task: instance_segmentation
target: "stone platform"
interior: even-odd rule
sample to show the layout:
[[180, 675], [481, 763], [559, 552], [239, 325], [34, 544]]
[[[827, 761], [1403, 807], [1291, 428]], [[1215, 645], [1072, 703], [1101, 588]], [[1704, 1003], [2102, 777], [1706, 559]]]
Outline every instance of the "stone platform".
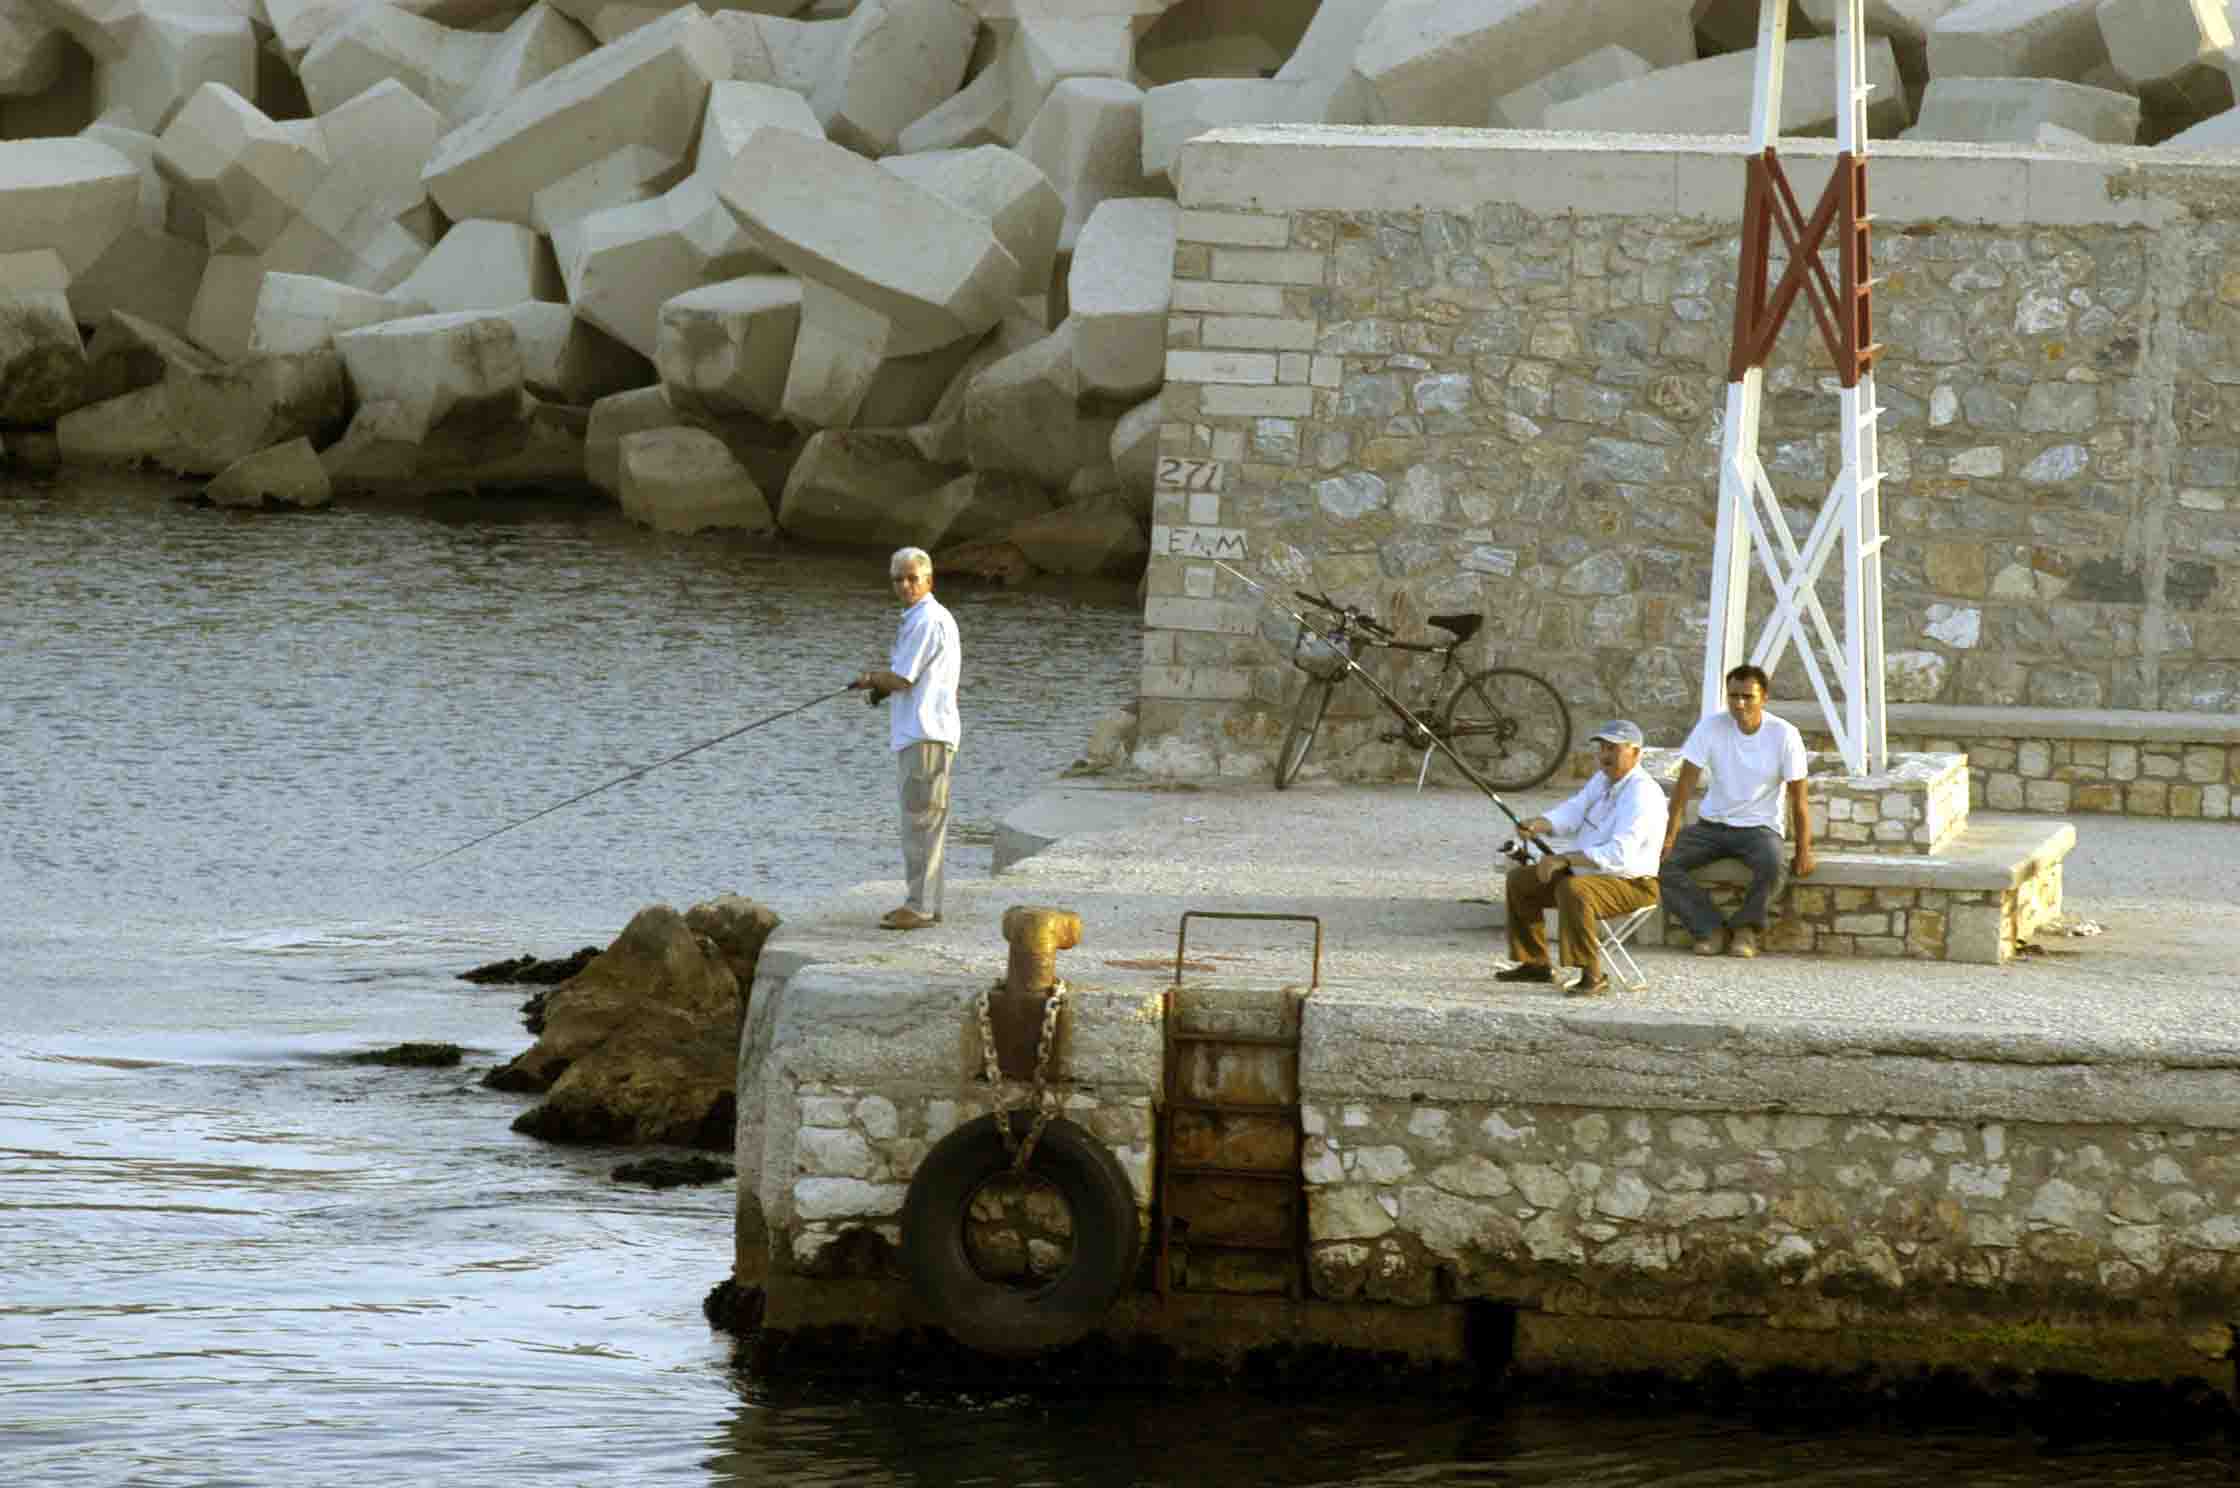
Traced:
[[[943, 925], [903, 936], [874, 928], [900, 885], [869, 883], [782, 927], [764, 952], [742, 1050], [736, 1282], [754, 1292], [773, 1340], [843, 1322], [868, 1343], [926, 1320], [895, 1264], [903, 1196], [930, 1145], [991, 1105], [973, 1053], [972, 1004], [1006, 962], [997, 920], [1010, 904], [1060, 905], [1082, 916], [1084, 941], [1058, 958], [1072, 990], [1054, 1071], [1066, 1113], [1114, 1151], [1151, 1227], [1161, 1166], [1162, 1040], [1185, 910], [1311, 915], [1318, 923], [1192, 922], [1181, 976], [1202, 1002], [1315, 983], [1301, 1005], [1296, 1104], [1306, 1229], [1291, 1297], [1130, 1290], [1104, 1330], [1227, 1367], [1275, 1344], [1392, 1350], [1429, 1369], [1526, 1375], [1797, 1366], [1895, 1377], [1946, 1366], [1984, 1380], [2063, 1370], [2106, 1380], [2233, 1382], [2233, 1318], [2240, 1315], [2240, 870], [2214, 824], [2107, 820], [2067, 857], [2068, 910], [2099, 934], [2040, 926], [2034, 953], [2000, 964], [1770, 954], [1750, 962], [1642, 948], [1645, 986], [1591, 1002], [1498, 982], [1501, 817], [1475, 794], [1383, 788], [1172, 787], [1132, 780], [1055, 786], [1009, 818], [998, 877], [950, 882]], [[1991, 815], [1969, 826], [2026, 845], [2046, 822]], [[1553, 802], [1545, 793], [1511, 801], [1526, 816]]]

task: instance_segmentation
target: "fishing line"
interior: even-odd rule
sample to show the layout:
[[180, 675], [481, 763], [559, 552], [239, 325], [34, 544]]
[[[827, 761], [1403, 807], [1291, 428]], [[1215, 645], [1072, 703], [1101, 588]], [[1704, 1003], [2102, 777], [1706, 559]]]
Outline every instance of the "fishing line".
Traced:
[[708, 748], [858, 689], [854, 682], [797, 706], [758, 719], [573, 796], [409, 867], [406, 872], [415, 872], [614, 787], [642, 777], [650, 772]]

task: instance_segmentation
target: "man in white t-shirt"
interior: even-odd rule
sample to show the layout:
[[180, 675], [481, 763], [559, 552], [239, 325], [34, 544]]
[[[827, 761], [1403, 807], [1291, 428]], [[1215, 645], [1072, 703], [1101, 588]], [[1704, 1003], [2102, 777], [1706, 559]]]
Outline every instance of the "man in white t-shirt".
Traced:
[[[1765, 710], [1769, 679], [1761, 668], [1744, 664], [1726, 674], [1727, 711], [1702, 717], [1685, 742], [1659, 872], [1663, 908], [1687, 924], [1698, 955], [1756, 956], [1770, 903], [1783, 887], [1784, 801], [1787, 808], [1786, 834], [1794, 840], [1793, 875], [1808, 877], [1816, 868], [1806, 790], [1807, 758], [1799, 729]], [[1691, 874], [1696, 867], [1732, 857], [1745, 863], [1752, 879], [1740, 908], [1724, 919]], [[1701, 777], [1709, 775], [1697, 821], [1683, 827], [1686, 807]]]
[[933, 597], [933, 562], [924, 550], [908, 546], [891, 555], [890, 578], [904, 611], [887, 666], [863, 671], [850, 686], [875, 690], [880, 698], [898, 698], [890, 713], [890, 747], [897, 760], [907, 898], [880, 921], [883, 928], [914, 931], [941, 921], [945, 837], [949, 804], [951, 763], [962, 732], [957, 697], [962, 645], [953, 615]]

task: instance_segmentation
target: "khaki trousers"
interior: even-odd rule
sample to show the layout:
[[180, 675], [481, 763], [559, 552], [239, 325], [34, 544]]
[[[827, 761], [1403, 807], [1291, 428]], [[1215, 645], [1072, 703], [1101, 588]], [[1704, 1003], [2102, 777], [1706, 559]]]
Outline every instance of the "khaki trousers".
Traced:
[[898, 768], [902, 842], [907, 892], [906, 907], [923, 914], [938, 916], [941, 912], [946, 828], [948, 819], [953, 745], [930, 741], [907, 745], [895, 752]]
[[1563, 872], [1543, 886], [1532, 866], [1511, 869], [1506, 879], [1507, 926], [1510, 958], [1521, 963], [1547, 965], [1549, 960], [1542, 912], [1552, 904], [1558, 909], [1560, 946], [1563, 964], [1583, 969], [1589, 981], [1599, 975], [1598, 921], [1658, 902], [1658, 882], [1655, 877], [1624, 878]]

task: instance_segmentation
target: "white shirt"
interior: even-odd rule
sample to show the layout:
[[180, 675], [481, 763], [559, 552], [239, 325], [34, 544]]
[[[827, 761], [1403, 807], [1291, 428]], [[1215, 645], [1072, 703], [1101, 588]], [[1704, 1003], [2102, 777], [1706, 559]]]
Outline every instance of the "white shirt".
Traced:
[[1698, 815], [1702, 819], [1734, 827], [1766, 827], [1785, 835], [1784, 790], [1786, 783], [1807, 777], [1807, 756], [1800, 731], [1787, 721], [1767, 712], [1755, 734], [1744, 734], [1731, 715], [1723, 711], [1702, 717], [1682, 748], [1682, 758], [1709, 776]]
[[1558, 851], [1585, 855], [1593, 866], [1573, 869], [1574, 873], [1636, 878], [1658, 875], [1668, 809], [1666, 797], [1655, 781], [1637, 766], [1615, 783], [1600, 769], [1574, 796], [1545, 814], [1558, 840]]
[[928, 592], [904, 612], [890, 656], [889, 669], [913, 683], [909, 690], [891, 695], [890, 750], [897, 751], [919, 742], [943, 742], [955, 748], [962, 734], [957, 695], [961, 666], [961, 641], [952, 614]]

